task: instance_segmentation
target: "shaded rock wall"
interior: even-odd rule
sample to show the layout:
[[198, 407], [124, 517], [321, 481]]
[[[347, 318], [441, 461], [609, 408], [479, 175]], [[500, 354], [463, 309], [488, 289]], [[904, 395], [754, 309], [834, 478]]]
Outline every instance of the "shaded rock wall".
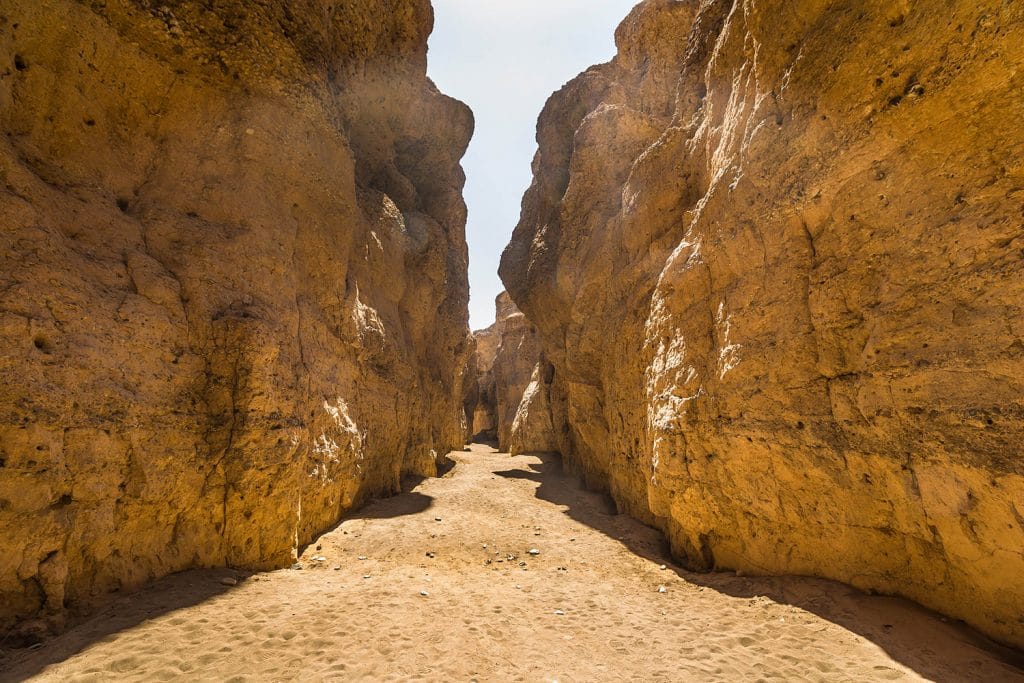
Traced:
[[622, 509], [667, 531], [675, 552], [695, 567], [826, 576], [869, 590], [901, 594], [971, 623], [1004, 642], [1024, 643], [1024, 325], [1024, 7], [995, 0], [837, 3], [814, 0], [650, 0], [638, 6], [617, 31], [618, 57], [590, 69], [553, 96], [539, 118], [535, 177], [500, 271], [512, 297], [535, 325], [555, 373], [547, 395], [561, 450], [591, 484], [609, 489]]
[[469, 109], [438, 92], [424, 74], [432, 11], [427, 0], [267, 2], [0, 0], [0, 293], [0, 625], [37, 614], [59, 624], [61, 611], [87, 606], [103, 593], [192, 566], [281, 567], [307, 542], [367, 496], [396, 491], [402, 474], [432, 475], [437, 458], [463, 442], [461, 373], [468, 347], [464, 179], [458, 164], [472, 131]]

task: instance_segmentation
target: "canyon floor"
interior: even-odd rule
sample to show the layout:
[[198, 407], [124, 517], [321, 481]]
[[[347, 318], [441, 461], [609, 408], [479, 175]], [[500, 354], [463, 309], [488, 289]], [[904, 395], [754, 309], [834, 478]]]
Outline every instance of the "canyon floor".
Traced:
[[583, 490], [553, 456], [510, 456], [476, 444], [470, 451], [450, 454], [454, 466], [441, 478], [409, 483], [408, 493], [369, 504], [305, 550], [298, 568], [251, 575], [222, 570], [189, 572], [166, 578], [138, 592], [118, 598], [96, 616], [31, 651], [9, 652], [0, 661], [0, 680], [92, 681], [111, 680], [325, 680], [563, 681], [853, 680], [1024, 681], [1020, 661], [964, 628], [900, 599], [866, 595], [832, 582], [801, 578], [761, 578], [686, 572], [668, 561], [660, 534], [616, 512], [607, 497]]

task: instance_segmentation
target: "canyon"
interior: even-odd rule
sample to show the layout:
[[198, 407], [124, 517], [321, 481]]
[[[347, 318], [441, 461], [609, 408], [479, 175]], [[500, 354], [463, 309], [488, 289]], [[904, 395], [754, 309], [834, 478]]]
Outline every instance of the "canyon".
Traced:
[[537, 151], [519, 222], [502, 256], [494, 325], [470, 332], [464, 158], [476, 124], [468, 106], [442, 93], [427, 75], [427, 42], [435, 20], [429, 0], [165, 0], [0, 0], [0, 663], [18, 679], [299, 675], [606, 678], [629, 672], [653, 680], [754, 677], [1017, 678], [1024, 640], [1024, 38], [1024, 7], [1004, 1], [643, 0], [617, 28], [615, 58], [586, 70], [550, 97], [537, 122]]
[[539, 118], [533, 181], [499, 271], [511, 297], [535, 327], [553, 375], [545, 400], [563, 456], [590, 485], [610, 492], [620, 509], [666, 532], [675, 555], [694, 569], [829, 577], [868, 591], [904, 596], [959, 619], [1008, 644], [1024, 645], [1024, 264], [1024, 7], [993, 1], [831, 3], [770, 0], [646, 1], [617, 30], [615, 60], [587, 70], [552, 97]]

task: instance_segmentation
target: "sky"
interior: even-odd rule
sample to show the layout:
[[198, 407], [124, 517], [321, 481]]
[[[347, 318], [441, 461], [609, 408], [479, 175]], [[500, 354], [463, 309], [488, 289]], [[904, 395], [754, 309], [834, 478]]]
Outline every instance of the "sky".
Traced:
[[467, 103], [474, 111], [477, 128], [463, 164], [467, 177], [465, 196], [469, 211], [467, 234], [470, 256], [470, 324], [473, 330], [489, 326], [494, 320], [494, 299], [504, 288], [496, 274], [501, 254], [519, 218], [521, 198], [532, 178], [530, 166], [536, 148], [535, 135], [536, 119], [549, 96], [587, 67], [610, 60], [615, 54], [614, 30], [637, 0], [434, 0], [435, 27], [429, 43], [428, 73], [440, 90]]

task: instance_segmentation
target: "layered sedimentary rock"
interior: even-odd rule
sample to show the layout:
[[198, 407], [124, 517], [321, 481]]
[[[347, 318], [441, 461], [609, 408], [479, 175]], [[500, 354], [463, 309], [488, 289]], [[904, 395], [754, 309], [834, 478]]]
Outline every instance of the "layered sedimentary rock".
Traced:
[[434, 474], [436, 458], [463, 442], [461, 371], [468, 348], [466, 254], [460, 160], [472, 130], [469, 109], [439, 93], [424, 75], [432, 12], [428, 1], [303, 2], [0, 0], [0, 291], [0, 629], [34, 614], [58, 623], [63, 609], [87, 606], [100, 594], [187, 567], [224, 564], [252, 568], [287, 566], [301, 546], [367, 496], [395, 491], [403, 474]]
[[537, 329], [554, 374], [547, 393], [561, 451], [592, 484], [609, 489], [621, 509], [665, 529], [675, 552], [695, 567], [825, 576], [869, 590], [902, 594], [1020, 646], [1024, 637], [1024, 276], [1024, 7], [995, 0], [952, 0], [946, 3], [749, 0], [650, 0], [639, 5], [617, 31], [618, 56], [611, 63], [591, 68], [552, 97], [539, 119], [535, 177], [500, 272], [513, 298]]

